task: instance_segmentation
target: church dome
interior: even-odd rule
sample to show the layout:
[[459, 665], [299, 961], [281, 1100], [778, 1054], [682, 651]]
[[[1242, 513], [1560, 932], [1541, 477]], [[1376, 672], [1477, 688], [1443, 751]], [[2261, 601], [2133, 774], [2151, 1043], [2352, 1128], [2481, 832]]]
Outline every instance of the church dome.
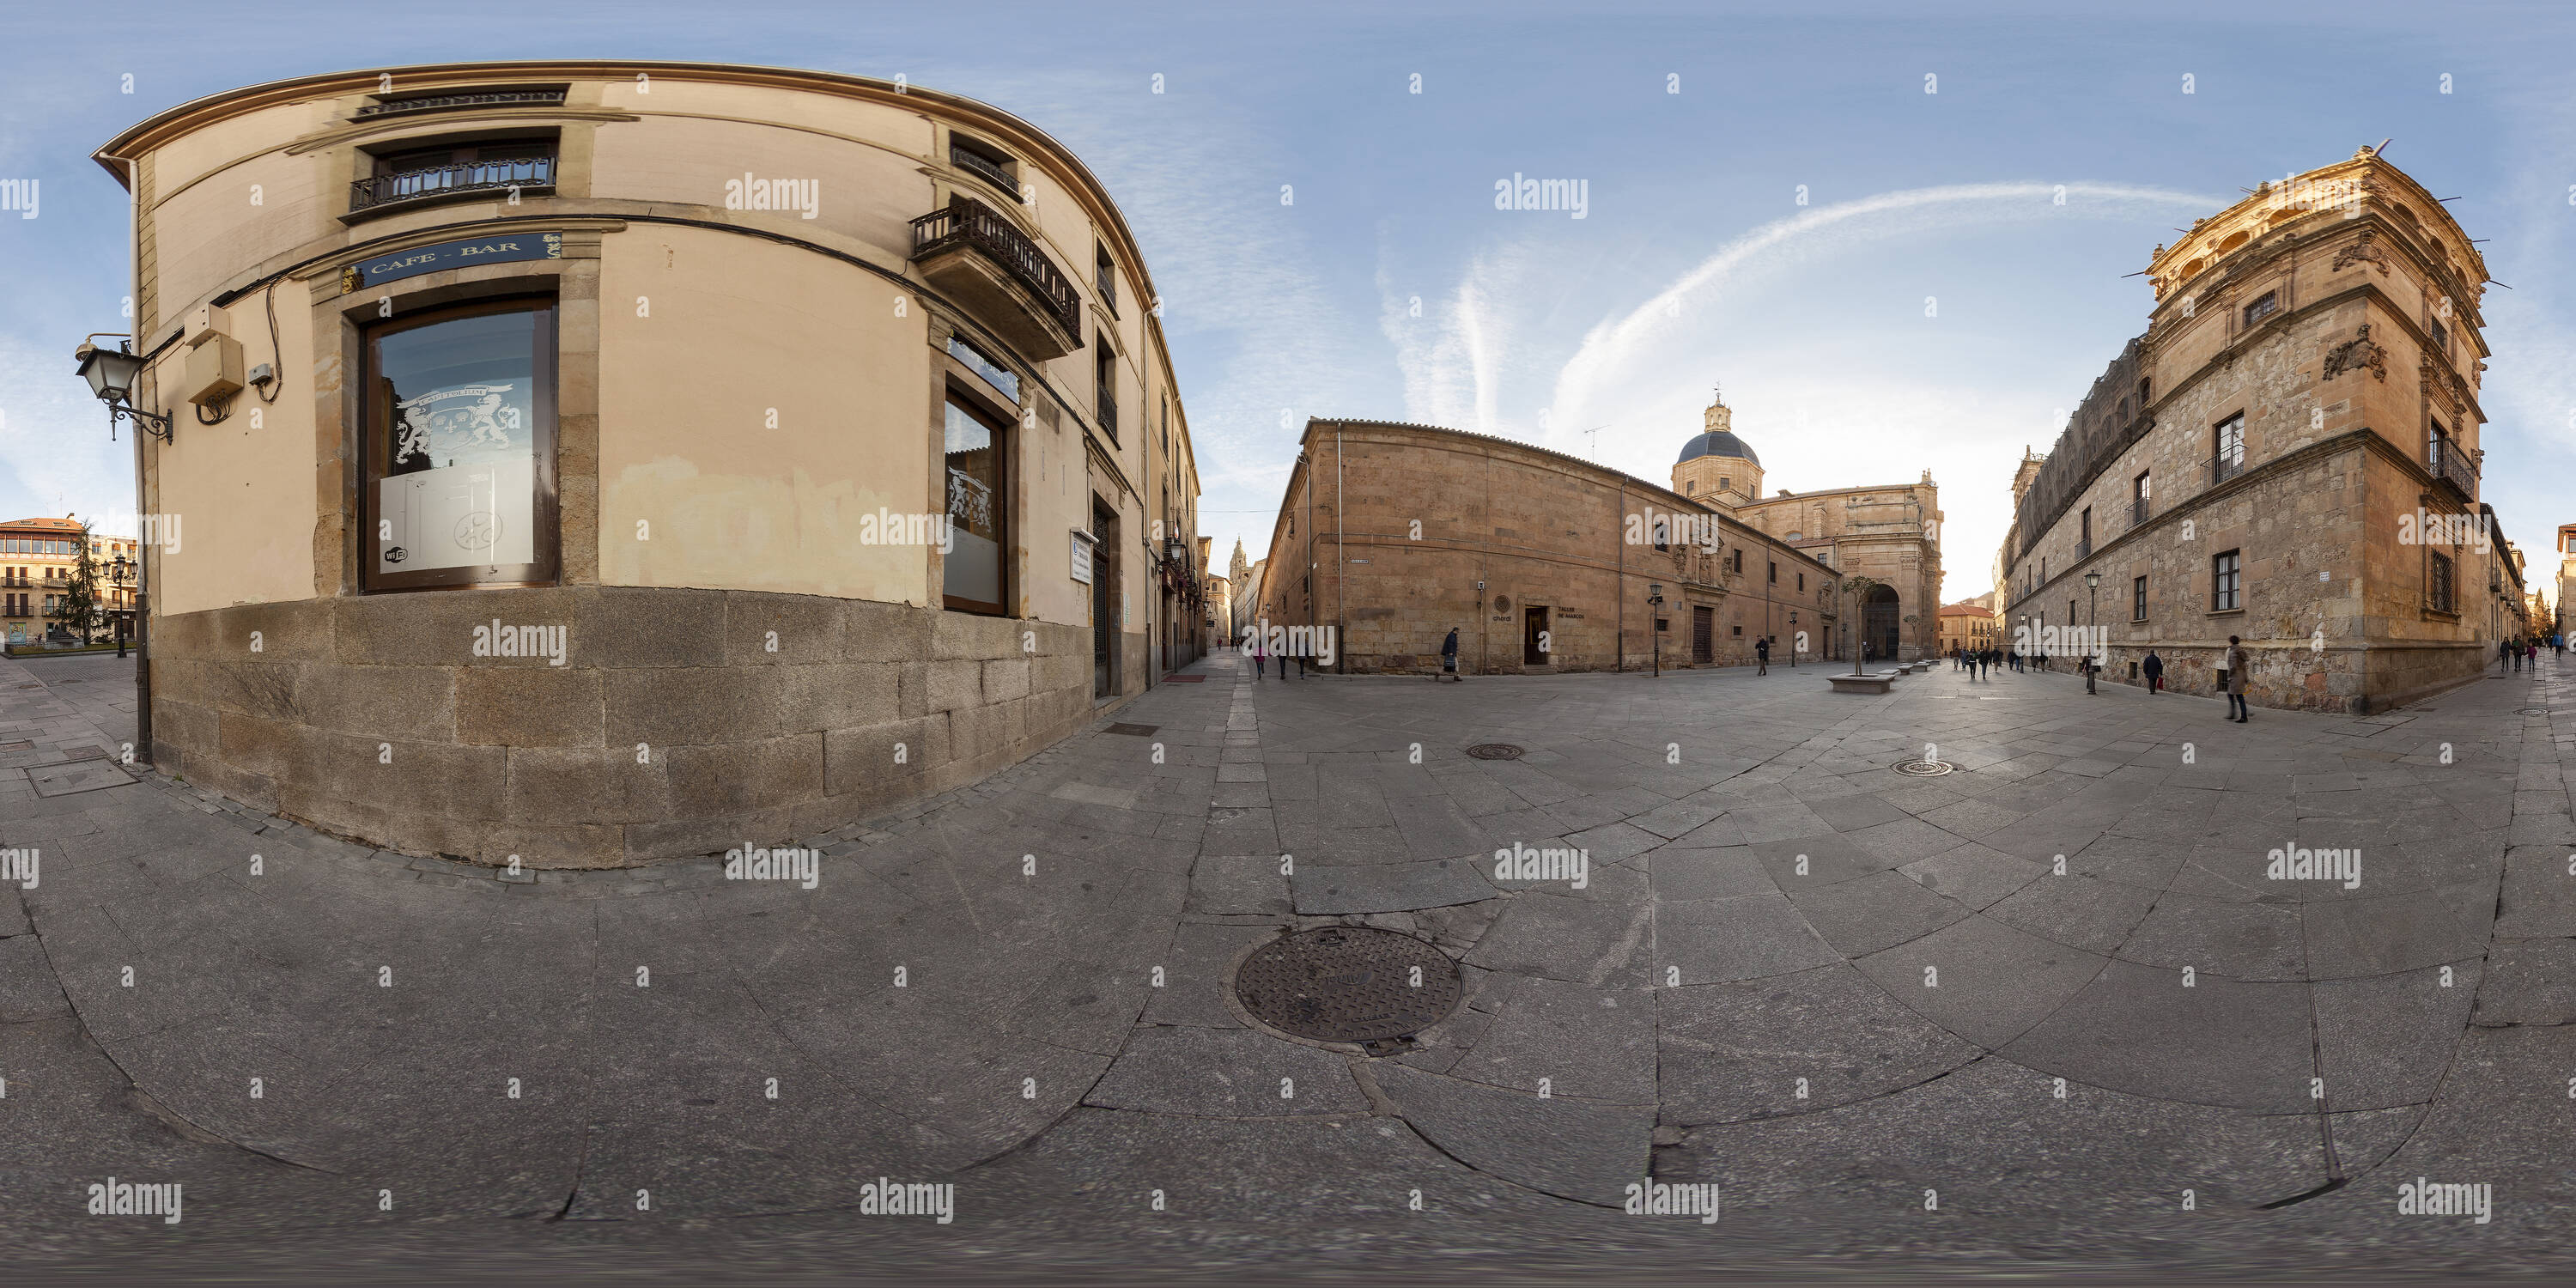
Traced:
[[1724, 457], [1741, 458], [1759, 467], [1759, 457], [1739, 438], [1730, 432], [1705, 432], [1688, 440], [1677, 459], [1677, 464], [1703, 457]]

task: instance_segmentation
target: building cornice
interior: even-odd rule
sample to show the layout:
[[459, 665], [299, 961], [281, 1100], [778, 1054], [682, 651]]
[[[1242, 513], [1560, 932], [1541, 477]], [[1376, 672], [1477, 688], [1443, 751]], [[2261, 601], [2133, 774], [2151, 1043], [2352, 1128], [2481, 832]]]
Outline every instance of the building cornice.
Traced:
[[[709, 82], [814, 92], [954, 120], [1055, 171], [1055, 180], [1093, 206], [1093, 220], [1135, 269], [1141, 299], [1157, 299], [1147, 265], [1123, 213], [1096, 175], [1064, 144], [1018, 116], [972, 98], [890, 80], [832, 72], [729, 63], [646, 60], [513, 60], [423, 64], [316, 74], [226, 90], [169, 108], [125, 129], [93, 153], [93, 159], [131, 191], [135, 160], [185, 135], [232, 118], [273, 107], [353, 95], [377, 95], [388, 79], [405, 93], [503, 81], [632, 80], [641, 75], [655, 80]], [[596, 110], [573, 106], [557, 111], [504, 110], [512, 122], [590, 118]], [[489, 114], [466, 111], [453, 114], [457, 121], [485, 120]]]

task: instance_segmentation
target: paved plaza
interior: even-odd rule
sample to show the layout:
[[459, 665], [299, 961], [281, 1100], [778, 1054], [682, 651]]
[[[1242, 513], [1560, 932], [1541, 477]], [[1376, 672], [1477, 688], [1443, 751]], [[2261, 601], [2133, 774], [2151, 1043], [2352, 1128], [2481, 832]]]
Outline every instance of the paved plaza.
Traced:
[[[0, 1235], [20, 1258], [194, 1258], [316, 1272], [471, 1252], [495, 1266], [895, 1268], [1003, 1273], [1395, 1267], [1476, 1278], [1876, 1266], [1954, 1270], [2567, 1269], [2576, 1131], [2576, 665], [2551, 661], [2368, 719], [2268, 712], [2229, 724], [2219, 702], [2031, 673], [1973, 679], [1940, 663], [1881, 697], [1830, 694], [1817, 667], [1548, 677], [1261, 679], [1224, 653], [1026, 763], [894, 817], [821, 837], [817, 880], [726, 880], [719, 857], [622, 872], [521, 874], [375, 852], [114, 763], [132, 729], [131, 665], [100, 658], [0, 661], [0, 845], [39, 853], [41, 879], [0, 899]], [[1388, 1055], [1329, 1051], [1250, 1026], [1228, 996], [1232, 964], [1285, 927], [1372, 925], [1427, 939], [1461, 965], [1464, 1005]], [[184, 1185], [184, 1221], [87, 1215], [87, 1186], [107, 1179]], [[1630, 1185], [1716, 1183], [1721, 1219], [1624, 1213]], [[953, 1185], [953, 1220], [863, 1214], [879, 1181]], [[2400, 1215], [2401, 1184], [2486, 1185], [2486, 1215]], [[1496, 877], [1495, 851], [1581, 851], [1580, 876]], [[2332, 852], [2329, 878], [2272, 872], [2274, 853]]]

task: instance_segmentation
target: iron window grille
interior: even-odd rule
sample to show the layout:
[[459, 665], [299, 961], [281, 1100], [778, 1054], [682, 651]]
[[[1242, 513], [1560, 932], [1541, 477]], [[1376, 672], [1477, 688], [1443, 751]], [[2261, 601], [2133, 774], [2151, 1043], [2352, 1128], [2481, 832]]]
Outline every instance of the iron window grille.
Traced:
[[1006, 193], [1015, 201], [1025, 201], [1018, 182], [1010, 171], [1008, 159], [979, 145], [960, 138], [952, 138], [950, 158], [953, 165], [979, 178]]

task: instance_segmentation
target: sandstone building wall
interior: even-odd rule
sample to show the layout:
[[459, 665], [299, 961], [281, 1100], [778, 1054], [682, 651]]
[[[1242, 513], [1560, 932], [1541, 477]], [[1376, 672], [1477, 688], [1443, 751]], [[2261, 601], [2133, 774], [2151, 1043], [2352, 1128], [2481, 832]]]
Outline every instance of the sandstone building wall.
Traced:
[[[2478, 309], [2486, 274], [2473, 246], [2428, 193], [2366, 149], [2354, 159], [2263, 188], [2156, 253], [2150, 271], [2159, 302], [2149, 327], [2098, 381], [2018, 504], [2005, 594], [2007, 627], [2106, 626], [2109, 678], [2126, 681], [2150, 647], [2164, 659], [2169, 689], [2210, 692], [2212, 664], [2233, 633], [2255, 654], [2250, 696], [2257, 705], [2356, 712], [2383, 709], [2476, 676], [2493, 651], [2479, 609], [2501, 548], [2448, 539], [2477, 519], [2478, 381], [2486, 352]], [[2233, 608], [2220, 598], [2221, 554], [2236, 552], [2239, 595]]]
[[[1662, 666], [1750, 665], [1758, 638], [1774, 635], [1773, 663], [1784, 667], [1804, 631], [1807, 662], [1833, 655], [1831, 569], [1786, 543], [1661, 486], [1526, 444], [1456, 430], [1380, 422], [1315, 420], [1306, 426], [1304, 461], [1291, 476], [1274, 530], [1256, 620], [1275, 626], [1334, 626], [1345, 670], [1435, 672], [1447, 630], [1460, 630], [1460, 671], [1482, 674], [1650, 668], [1657, 651], [1648, 587], [1663, 586]], [[1628, 542], [1632, 517], [1641, 529], [1659, 514], [1715, 524], [1719, 554], [1677, 542]], [[1544, 611], [1550, 638], [1545, 657], [1534, 660], [1526, 638], [1533, 609]], [[1705, 661], [1694, 657], [1693, 629], [1700, 608], [1709, 614], [1710, 646]]]

